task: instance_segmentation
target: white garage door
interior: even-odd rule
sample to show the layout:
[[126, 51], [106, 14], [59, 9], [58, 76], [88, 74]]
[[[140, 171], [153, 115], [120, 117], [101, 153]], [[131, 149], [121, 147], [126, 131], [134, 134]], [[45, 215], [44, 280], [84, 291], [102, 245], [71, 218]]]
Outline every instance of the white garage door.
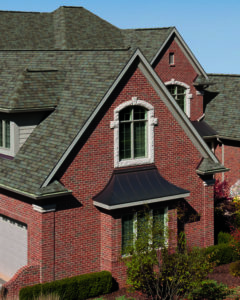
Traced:
[[27, 226], [24, 224], [17, 221], [4, 216], [0, 214], [0, 274], [8, 279], [9, 279], [15, 274], [18, 269], [27, 264]]

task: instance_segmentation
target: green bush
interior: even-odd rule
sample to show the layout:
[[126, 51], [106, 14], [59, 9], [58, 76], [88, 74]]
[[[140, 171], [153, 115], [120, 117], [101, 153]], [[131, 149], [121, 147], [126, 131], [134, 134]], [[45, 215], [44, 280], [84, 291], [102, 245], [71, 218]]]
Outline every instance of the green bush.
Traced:
[[238, 261], [231, 263], [231, 264], [229, 268], [230, 274], [234, 276], [235, 277], [240, 277], [240, 261]]
[[88, 274], [87, 274], [55, 281], [49, 283], [39, 284], [32, 286], [23, 288], [20, 290], [19, 297], [20, 300], [31, 300], [40, 295], [48, 295], [52, 293], [56, 293], [60, 298], [62, 300], [78, 300], [85, 299], [98, 296], [104, 294], [110, 293], [112, 288], [112, 278], [111, 273], [106, 271]]
[[230, 233], [226, 232], [221, 232], [223, 231], [219, 232], [218, 237], [218, 244], [227, 244], [233, 240], [233, 239]]
[[190, 296], [189, 298], [194, 300], [209, 299], [207, 300], [223, 299], [232, 292], [231, 291], [226, 285], [225, 285], [221, 283], [219, 284], [214, 280], [204, 280], [206, 281], [202, 281], [200, 286], [192, 291]]
[[217, 266], [224, 264], [227, 264], [238, 260], [238, 255], [236, 251], [228, 244], [219, 244], [217, 245], [211, 246], [206, 248], [205, 250], [205, 254], [209, 257], [211, 262], [215, 262]]

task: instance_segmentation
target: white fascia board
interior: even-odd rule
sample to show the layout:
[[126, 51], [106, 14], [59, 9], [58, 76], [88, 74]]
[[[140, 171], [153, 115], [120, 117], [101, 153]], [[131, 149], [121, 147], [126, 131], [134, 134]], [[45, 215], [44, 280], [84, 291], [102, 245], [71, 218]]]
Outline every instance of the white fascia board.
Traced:
[[123, 204], [113, 205], [111, 206], [94, 201], [93, 202], [94, 205], [108, 210], [112, 210], [135, 206], [144, 205], [166, 201], [174, 200], [176, 199], [185, 198], [190, 196], [190, 193], [186, 193], [182, 194], [170, 196], [166, 196], [166, 197], [152, 199], [140, 201], [132, 202]]
[[154, 57], [151, 62], [151, 66], [153, 64], [166, 45], [170, 39], [174, 34], [176, 35], [178, 44], [190, 61], [192, 65], [196, 71], [199, 75], [203, 75], [207, 80], [208, 78], [207, 74], [204, 70], [186, 43], [183, 39], [180, 34], [175, 27], [174, 27], [172, 31], [167, 38], [158, 51]]

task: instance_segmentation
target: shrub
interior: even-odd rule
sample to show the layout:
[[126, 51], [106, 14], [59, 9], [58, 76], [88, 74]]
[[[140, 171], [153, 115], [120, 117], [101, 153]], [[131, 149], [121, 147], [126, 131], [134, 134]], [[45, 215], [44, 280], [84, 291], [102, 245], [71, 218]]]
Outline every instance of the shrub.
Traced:
[[238, 260], [238, 253], [234, 250], [232, 246], [228, 244], [218, 244], [220, 245], [216, 245], [208, 247], [205, 250], [205, 254], [209, 257], [211, 262], [215, 262], [217, 266], [224, 264], [227, 264]]
[[111, 292], [112, 284], [112, 278], [111, 273], [106, 271], [88, 274], [87, 274], [55, 281], [49, 283], [39, 284], [32, 286], [23, 288], [20, 290], [19, 297], [20, 300], [31, 300], [40, 295], [44, 295], [55, 294], [59, 295], [60, 299], [63, 300], [87, 299], [88, 298], [97, 296]]
[[212, 300], [219, 299], [223, 299], [232, 292], [231, 291], [226, 285], [225, 285], [221, 283], [219, 284], [214, 280], [205, 280], [201, 282], [200, 286], [192, 291], [190, 295], [190, 299], [197, 300], [205, 299]]
[[[202, 249], [195, 248], [191, 249], [187, 246], [184, 234], [181, 234], [179, 240], [179, 244], [174, 253], [161, 239], [161, 251], [154, 242], [149, 242], [149, 237], [154, 235], [155, 229], [160, 230], [162, 228], [155, 228], [153, 224], [152, 226], [143, 226], [143, 233], [140, 238], [137, 237], [135, 244], [129, 252], [132, 255], [124, 259], [124, 261], [127, 266], [128, 283], [136, 290], [146, 293], [154, 299], [173, 299], [174, 296], [183, 296], [199, 284], [212, 270], [213, 264], [209, 262]], [[146, 224], [149, 224], [148, 219], [146, 214]]]
[[229, 268], [230, 274], [234, 276], [235, 277], [240, 277], [240, 261], [238, 261], [231, 263], [231, 264]]
[[232, 238], [231, 234], [227, 232], [221, 232], [223, 231], [219, 232], [218, 237], [218, 244], [227, 244], [232, 241], [233, 238]]

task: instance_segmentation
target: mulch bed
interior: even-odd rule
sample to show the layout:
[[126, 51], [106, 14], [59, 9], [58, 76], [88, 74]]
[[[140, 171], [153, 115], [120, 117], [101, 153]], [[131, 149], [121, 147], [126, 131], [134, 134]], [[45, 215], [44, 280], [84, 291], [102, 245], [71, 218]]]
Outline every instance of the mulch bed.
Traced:
[[[240, 277], [233, 277], [229, 272], [229, 268], [230, 264], [225, 264], [227, 265], [222, 265], [214, 268], [214, 271], [207, 278], [215, 280], [219, 283], [223, 283], [227, 285], [227, 286], [231, 288], [235, 287], [240, 286]], [[111, 300], [115, 300], [115, 298], [125, 295], [127, 298], [131, 298], [131, 297], [138, 300], [146, 300], [147, 298], [146, 296], [141, 294], [137, 292], [130, 292], [125, 288], [123, 288], [110, 294], [104, 295], [104, 299]]]
[[235, 287], [240, 286], [240, 277], [233, 277], [229, 272], [229, 268], [230, 264], [226, 264], [214, 268], [214, 271], [210, 274], [208, 275], [209, 279], [213, 279], [217, 281], [218, 283], [222, 283], [221, 282], [225, 284], [229, 287]]

